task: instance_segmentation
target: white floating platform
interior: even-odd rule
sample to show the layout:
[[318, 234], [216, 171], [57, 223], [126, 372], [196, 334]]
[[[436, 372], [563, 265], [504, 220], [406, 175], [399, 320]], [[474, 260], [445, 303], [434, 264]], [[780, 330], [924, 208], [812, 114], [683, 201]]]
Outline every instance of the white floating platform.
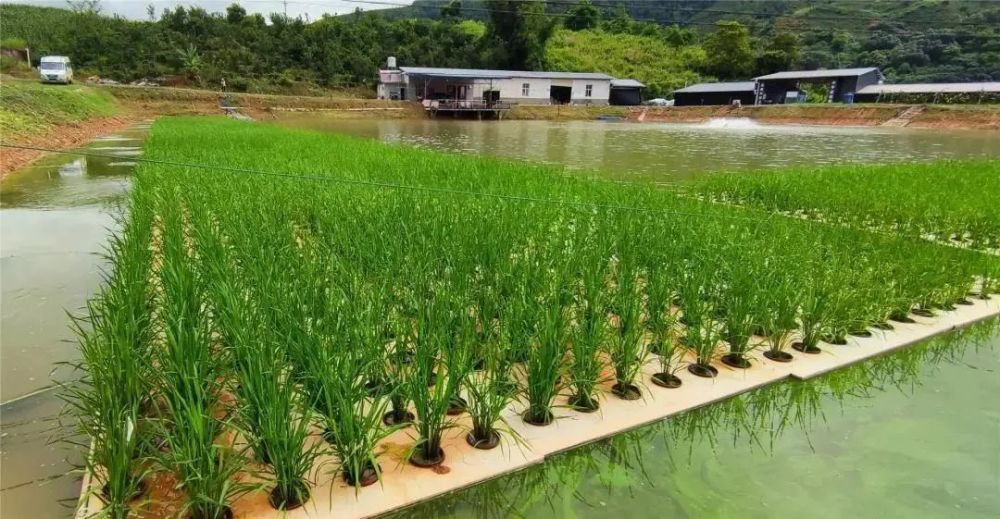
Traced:
[[[436, 469], [416, 468], [402, 459], [414, 441], [409, 430], [398, 431], [382, 442], [383, 452], [379, 458], [383, 472], [381, 482], [358, 490], [345, 484], [333, 471], [336, 466], [332, 458], [320, 459], [321, 471], [309, 502], [304, 507], [281, 514], [269, 506], [267, 491], [241, 497], [232, 506], [235, 518], [257, 519], [286, 518], [347, 519], [377, 516], [543, 462], [546, 457], [695, 408], [703, 406], [788, 378], [806, 379], [919, 342], [930, 337], [973, 324], [1000, 314], [1000, 296], [987, 301], [974, 299], [972, 304], [928, 318], [914, 317], [916, 324], [893, 323], [895, 330], [877, 332], [870, 338], [850, 338], [844, 346], [821, 344], [822, 354], [807, 354], [791, 351], [795, 358], [791, 363], [778, 363], [763, 358], [759, 351], [752, 355], [753, 367], [744, 371], [718, 363], [719, 375], [712, 379], [696, 377], [683, 369], [677, 372], [684, 385], [675, 389], [660, 388], [648, 381], [658, 369], [655, 361], [649, 363], [641, 376], [642, 400], [626, 401], [607, 393], [602, 394], [600, 411], [591, 414], [577, 412], [566, 407], [566, 396], [558, 397], [554, 411], [557, 420], [548, 426], [538, 427], [524, 423], [519, 416], [524, 404], [513, 404], [504, 415], [510, 428], [521, 436], [523, 445], [505, 438], [500, 447], [487, 451], [473, 449], [464, 440], [465, 431], [460, 427], [447, 432], [443, 446], [446, 456], [444, 464]], [[82, 501], [77, 518], [89, 517], [101, 509], [100, 499], [92, 496]], [[89, 474], [84, 478], [83, 491], [87, 491], [93, 481]], [[459, 419], [459, 426], [468, 426], [468, 416]], [[163, 514], [141, 515], [155, 518]]]

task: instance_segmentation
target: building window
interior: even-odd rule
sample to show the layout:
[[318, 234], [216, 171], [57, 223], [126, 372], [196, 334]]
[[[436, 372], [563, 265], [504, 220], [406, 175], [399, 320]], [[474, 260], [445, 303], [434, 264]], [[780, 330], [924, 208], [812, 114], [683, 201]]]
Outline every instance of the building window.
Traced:
[[522, 97], [529, 97], [530, 93], [530, 84], [528, 83], [523, 83], [522, 86]]
[[585, 97], [592, 97], [593, 88], [593, 84], [586, 84], [585, 87]]

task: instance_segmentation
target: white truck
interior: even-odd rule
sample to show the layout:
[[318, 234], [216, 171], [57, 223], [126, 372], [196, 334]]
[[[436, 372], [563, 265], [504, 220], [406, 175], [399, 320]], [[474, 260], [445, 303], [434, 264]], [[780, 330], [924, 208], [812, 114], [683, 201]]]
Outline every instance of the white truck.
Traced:
[[70, 59], [65, 56], [43, 56], [40, 61], [39, 72], [41, 83], [59, 83], [68, 84], [72, 83], [73, 77], [72, 65]]

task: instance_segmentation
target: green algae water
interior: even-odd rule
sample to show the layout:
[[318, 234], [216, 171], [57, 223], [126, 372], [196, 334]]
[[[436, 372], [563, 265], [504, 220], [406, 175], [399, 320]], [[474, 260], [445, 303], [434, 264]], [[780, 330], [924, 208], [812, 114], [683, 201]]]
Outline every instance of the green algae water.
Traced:
[[396, 517], [521, 517], [778, 518], [906, 517], [995, 518], [1000, 510], [1000, 374], [1000, 337], [995, 320], [812, 380], [780, 383], [559, 455], [543, 464], [400, 512]]

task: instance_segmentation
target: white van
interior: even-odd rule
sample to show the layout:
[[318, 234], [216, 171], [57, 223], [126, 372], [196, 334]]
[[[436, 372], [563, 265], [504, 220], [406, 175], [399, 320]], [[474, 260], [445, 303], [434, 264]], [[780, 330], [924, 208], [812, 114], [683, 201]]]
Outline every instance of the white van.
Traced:
[[40, 77], [42, 83], [59, 83], [68, 84], [72, 83], [73, 77], [73, 72], [71, 62], [69, 58], [65, 56], [43, 56], [40, 61], [39, 71]]

